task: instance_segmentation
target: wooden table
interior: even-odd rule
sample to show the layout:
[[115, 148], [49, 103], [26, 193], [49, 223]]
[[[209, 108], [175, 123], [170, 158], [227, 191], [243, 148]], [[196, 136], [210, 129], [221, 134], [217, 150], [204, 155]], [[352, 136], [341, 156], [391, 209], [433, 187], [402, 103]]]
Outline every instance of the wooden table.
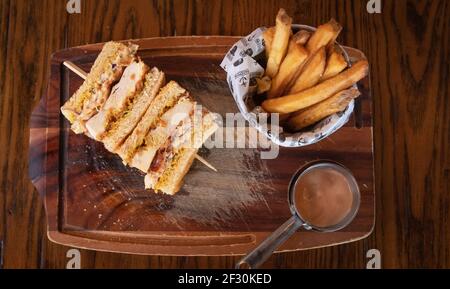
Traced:
[[[65, 268], [67, 261], [66, 253], [69, 248], [51, 243], [47, 238], [43, 203], [28, 177], [28, 161], [29, 117], [31, 111], [45, 91], [49, 70], [49, 59], [52, 52], [67, 47], [110, 40], [178, 35], [244, 35], [261, 25], [272, 25], [278, 7], [284, 7], [294, 17], [294, 22], [316, 26], [333, 17], [345, 27], [338, 41], [362, 50], [367, 56], [371, 65], [371, 77], [375, 116], [374, 120], [377, 209], [376, 227], [372, 235], [364, 240], [340, 246], [293, 253], [276, 254], [263, 266], [267, 268], [365, 268], [367, 261], [366, 252], [370, 249], [380, 249], [383, 268], [414, 267], [450, 267], [450, 141], [449, 52], [450, 1], [424, 1], [382, 0], [382, 14], [369, 14], [366, 9], [367, 1], [311, 0], [271, 1], [184, 1], [180, 0], [154, 1], [106, 1], [82, 0], [81, 14], [67, 14], [66, 1], [56, 0], [35, 1], [3, 0], [0, 4], [0, 246], [0, 265], [4, 268]], [[231, 268], [238, 260], [234, 257], [159, 257], [137, 256], [81, 250], [81, 268]]]

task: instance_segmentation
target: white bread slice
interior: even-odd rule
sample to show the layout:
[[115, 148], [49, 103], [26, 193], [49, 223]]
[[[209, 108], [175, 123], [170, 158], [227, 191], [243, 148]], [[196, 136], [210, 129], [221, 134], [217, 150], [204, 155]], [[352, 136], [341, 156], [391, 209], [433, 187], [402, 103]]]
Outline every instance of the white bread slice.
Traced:
[[160, 116], [177, 102], [180, 97], [186, 94], [186, 90], [173, 81], [171, 81], [166, 85], [164, 86], [152, 102], [144, 115], [132, 132], [116, 152], [118, 153], [124, 163], [128, 164], [136, 151], [143, 143], [146, 135], [151, 128], [155, 127]]
[[126, 138], [133, 130], [141, 119], [151, 103], [156, 96], [165, 81], [165, 76], [163, 72], [154, 67], [146, 74], [144, 86], [142, 90], [135, 98], [129, 109], [123, 112], [111, 126], [109, 130], [105, 134], [102, 141], [107, 149], [112, 152], [116, 152], [116, 151]]
[[183, 120], [189, 118], [189, 117], [195, 106], [195, 102], [183, 96], [177, 103], [176, 105], [163, 114], [156, 127], [148, 133], [142, 146], [135, 153], [130, 163], [130, 166], [137, 168], [145, 173], [148, 172], [153, 159], [156, 153], [166, 142], [168, 138], [172, 135]]
[[134, 60], [138, 46], [130, 44], [128, 46], [117, 42], [108, 42], [103, 46], [102, 50], [95, 61], [86, 79], [74, 94], [61, 108], [61, 112], [69, 121], [72, 125], [72, 129], [77, 133], [82, 133], [86, 131], [84, 127], [84, 122], [94, 115], [101, 107], [109, 96], [110, 90], [113, 83], [119, 80], [125, 67], [129, 65]]
[[86, 122], [86, 127], [89, 133], [94, 139], [98, 140], [102, 139], [110, 124], [122, 111], [124, 111], [129, 104], [136, 95], [142, 89], [144, 77], [149, 69], [145, 63], [141, 61], [137, 61], [130, 64], [125, 70], [119, 82], [113, 88], [109, 97], [100, 111]]

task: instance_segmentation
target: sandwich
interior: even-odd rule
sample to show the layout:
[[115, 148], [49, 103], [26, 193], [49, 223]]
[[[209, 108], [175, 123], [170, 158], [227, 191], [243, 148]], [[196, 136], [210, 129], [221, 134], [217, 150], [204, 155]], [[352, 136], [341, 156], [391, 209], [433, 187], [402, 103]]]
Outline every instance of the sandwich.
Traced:
[[[172, 81], [165, 85], [165, 74], [157, 68], [150, 68], [134, 54], [130, 54], [130, 61], [122, 66], [120, 74], [115, 75], [114, 79], [107, 80], [110, 86], [117, 83], [103, 95], [101, 101], [95, 97], [97, 92], [87, 91], [93, 94], [86, 96], [78, 110], [75, 109], [75, 103], [81, 103], [80, 99], [81, 92], [87, 84], [99, 82], [91, 76], [99, 69], [95, 66], [100, 61], [97, 59], [91, 72], [83, 85], [61, 109], [65, 117], [71, 122], [73, 130], [77, 133], [83, 133], [103, 143], [106, 149], [114, 153], [118, 154], [124, 164], [136, 168], [145, 173], [144, 183], [146, 188], [172, 195], [180, 190], [184, 177], [187, 173], [199, 149], [209, 136], [218, 128], [212, 113], [205, 109], [198, 109], [197, 104], [187, 91], [176, 82]], [[106, 43], [99, 57], [103, 57], [113, 43]], [[96, 107], [91, 113], [87, 114], [88, 102], [90, 107]], [[131, 51], [129, 47], [123, 46]]]
[[86, 132], [85, 122], [97, 113], [98, 110], [102, 107], [109, 96], [112, 85], [120, 79], [125, 68], [134, 61], [138, 46], [131, 44], [127, 45], [115, 42], [107, 42], [104, 46], [101, 52], [95, 61], [91, 70], [87, 76], [85, 81], [75, 93], [61, 108], [61, 112], [70, 122], [72, 130], [77, 134]]
[[163, 85], [165, 81], [165, 74], [154, 66], [146, 75], [143, 89], [137, 95], [123, 113], [110, 125], [110, 129], [105, 133], [102, 141], [107, 149], [112, 152], [116, 152], [117, 150], [127, 137], [133, 130], [142, 118], [145, 113]]
[[181, 123], [166, 141], [164, 145], [160, 147], [154, 156], [144, 180], [146, 189], [152, 189], [156, 192], [161, 192], [172, 195], [179, 191], [183, 183], [183, 178], [188, 172], [199, 149], [206, 140], [216, 131], [218, 127], [215, 121], [214, 115], [210, 112], [205, 110], [200, 110], [200, 117], [195, 117], [196, 113], [185, 119]]
[[98, 113], [96, 114], [86, 122], [86, 127], [90, 135], [97, 140], [101, 140], [111, 124], [123, 114], [143, 87], [144, 79], [145, 75], [149, 69], [143, 62], [139, 60], [131, 63], [125, 70], [119, 82], [113, 87], [110, 95]]

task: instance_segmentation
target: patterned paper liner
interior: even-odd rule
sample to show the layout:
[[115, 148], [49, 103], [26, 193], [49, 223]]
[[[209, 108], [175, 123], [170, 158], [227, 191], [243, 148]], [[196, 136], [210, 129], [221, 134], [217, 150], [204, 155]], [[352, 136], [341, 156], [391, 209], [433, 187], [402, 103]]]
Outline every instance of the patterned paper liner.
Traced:
[[[221, 66], [227, 73], [227, 80], [230, 90], [241, 113], [249, 123], [273, 142], [284, 147], [299, 147], [313, 144], [329, 136], [347, 123], [354, 109], [354, 100], [352, 100], [344, 111], [333, 114], [323, 119], [308, 129], [295, 133], [284, 132], [283, 128], [279, 126], [268, 129], [267, 124], [259, 124], [258, 117], [261, 113], [265, 113], [261, 107], [254, 104], [253, 98], [256, 93], [256, 78], [262, 77], [264, 73], [264, 68], [256, 61], [263, 56], [265, 48], [262, 34], [266, 28], [261, 26], [247, 36], [235, 43], [223, 59]], [[305, 25], [293, 25], [294, 30], [304, 29], [310, 31], [315, 31], [315, 28]], [[349, 57], [345, 51], [338, 43], [337, 46], [341, 51], [350, 67]]]

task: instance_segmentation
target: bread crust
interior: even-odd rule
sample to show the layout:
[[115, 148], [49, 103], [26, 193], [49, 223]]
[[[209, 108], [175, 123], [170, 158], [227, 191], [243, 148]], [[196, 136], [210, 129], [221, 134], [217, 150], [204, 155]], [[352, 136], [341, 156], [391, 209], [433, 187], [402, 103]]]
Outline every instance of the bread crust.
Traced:
[[192, 149], [184, 149], [182, 153], [177, 160], [176, 166], [171, 175], [166, 177], [171, 179], [171, 182], [166, 182], [161, 185], [159, 181], [155, 186], [154, 191], [161, 191], [166, 194], [173, 195], [177, 193], [181, 188], [184, 182], [183, 183], [184, 176], [188, 173], [197, 153], [198, 149], [190, 148]]

